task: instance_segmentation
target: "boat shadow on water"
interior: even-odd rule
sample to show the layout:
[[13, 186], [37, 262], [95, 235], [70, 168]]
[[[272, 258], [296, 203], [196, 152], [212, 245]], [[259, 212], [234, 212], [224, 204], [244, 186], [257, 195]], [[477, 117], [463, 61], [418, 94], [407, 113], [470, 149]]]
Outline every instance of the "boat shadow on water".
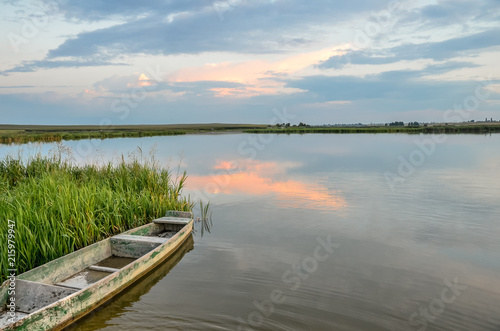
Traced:
[[178, 250], [166, 260], [157, 268], [141, 278], [133, 285], [129, 287], [116, 296], [73, 324], [62, 330], [67, 331], [78, 331], [82, 330], [89, 331], [102, 329], [103, 327], [113, 325], [110, 321], [119, 316], [127, 312], [127, 308], [131, 307], [135, 302], [139, 301], [142, 296], [146, 294], [176, 266], [186, 254], [194, 248], [194, 240], [191, 234]]

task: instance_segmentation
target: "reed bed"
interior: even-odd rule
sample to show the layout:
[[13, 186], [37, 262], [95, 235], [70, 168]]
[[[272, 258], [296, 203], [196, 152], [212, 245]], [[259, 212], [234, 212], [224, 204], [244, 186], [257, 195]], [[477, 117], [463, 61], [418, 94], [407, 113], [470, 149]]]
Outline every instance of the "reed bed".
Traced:
[[59, 132], [33, 132], [15, 131], [11, 132], [7, 131], [3, 132], [0, 131], [0, 143], [4, 144], [17, 143], [24, 143], [37, 141], [48, 142], [55, 142], [72, 140], [95, 139], [125, 138], [132, 137], [168, 136], [173, 135], [182, 135], [186, 134], [186, 131], [174, 130], [153, 130], [149, 131], [143, 130], [138, 131], [128, 130], [123, 130], [121, 131], [117, 130], [115, 131], [91, 131]]
[[38, 156], [25, 161], [20, 157], [9, 157], [0, 160], [0, 247], [1, 283], [6, 279], [8, 264], [7, 244], [8, 220], [15, 221], [15, 244], [16, 266], [18, 274], [108, 237], [147, 223], [156, 218], [163, 216], [167, 210], [175, 210], [190, 211], [194, 205], [188, 198], [180, 196], [187, 176], [184, 173], [173, 178], [169, 171], [161, 168], [152, 156], [150, 160], [142, 161], [135, 158], [116, 164], [77, 166], [59, 156], [42, 157]]

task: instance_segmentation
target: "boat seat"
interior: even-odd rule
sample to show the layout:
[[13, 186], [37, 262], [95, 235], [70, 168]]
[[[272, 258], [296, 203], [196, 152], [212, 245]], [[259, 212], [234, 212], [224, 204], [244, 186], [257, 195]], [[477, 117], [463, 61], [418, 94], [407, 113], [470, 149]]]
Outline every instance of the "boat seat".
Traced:
[[163, 238], [159, 237], [134, 235], [122, 234], [111, 237], [112, 240], [118, 240], [135, 242], [154, 243], [162, 244], [166, 242], [168, 239]]
[[164, 217], [160, 218], [153, 220], [154, 223], [159, 224], [169, 224], [184, 225], [188, 224], [191, 220], [191, 218], [187, 218], [171, 217]]
[[138, 258], [146, 254], [157, 247], [169, 240], [169, 238], [165, 238], [149, 236], [131, 235], [125, 234], [122, 234], [111, 237], [111, 251], [113, 256], [123, 257]]

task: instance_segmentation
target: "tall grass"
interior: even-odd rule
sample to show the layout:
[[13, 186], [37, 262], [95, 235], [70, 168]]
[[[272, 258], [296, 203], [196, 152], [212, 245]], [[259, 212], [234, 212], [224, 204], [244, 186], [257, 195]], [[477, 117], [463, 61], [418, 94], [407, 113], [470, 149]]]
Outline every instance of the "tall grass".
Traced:
[[141, 161], [136, 158], [116, 165], [108, 164], [101, 166], [96, 165], [76, 166], [59, 156], [46, 157], [37, 156], [26, 161], [19, 157], [7, 157], [0, 161], [0, 258], [1, 272], [0, 281], [4, 281], [7, 270], [7, 247], [8, 219], [16, 222], [16, 265], [19, 274], [59, 257], [123, 231], [148, 223], [153, 219], [164, 215], [167, 210], [175, 210], [190, 211], [194, 204], [188, 199], [180, 195], [186, 179], [185, 173], [172, 179], [170, 171], [162, 169], [154, 159]]
[[49, 142], [57, 142], [65, 140], [102, 139], [132, 137], [168, 136], [173, 135], [182, 135], [186, 134], [186, 131], [174, 130], [131, 130], [85, 131], [66, 132], [27, 132], [21, 131], [0, 133], [0, 143], [6, 144], [15, 143], [22, 143], [38, 141]]

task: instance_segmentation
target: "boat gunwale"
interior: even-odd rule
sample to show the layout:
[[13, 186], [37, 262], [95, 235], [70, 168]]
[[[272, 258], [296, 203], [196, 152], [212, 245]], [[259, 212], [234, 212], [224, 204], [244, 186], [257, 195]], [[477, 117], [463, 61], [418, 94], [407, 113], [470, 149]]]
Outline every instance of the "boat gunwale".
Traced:
[[[34, 275], [53, 265], [56, 265], [61, 262], [82, 254], [108, 242], [109, 242], [114, 235], [109, 237], [89, 245], [50, 261], [16, 276], [16, 279], [34, 281], [28, 277]], [[126, 231], [119, 234], [127, 234], [150, 227], [152, 228], [156, 225], [152, 222], [146, 224]], [[7, 280], [2, 284], [3, 287], [6, 283], [8, 284], [9, 280]], [[39, 283], [45, 283], [44, 281]]]

